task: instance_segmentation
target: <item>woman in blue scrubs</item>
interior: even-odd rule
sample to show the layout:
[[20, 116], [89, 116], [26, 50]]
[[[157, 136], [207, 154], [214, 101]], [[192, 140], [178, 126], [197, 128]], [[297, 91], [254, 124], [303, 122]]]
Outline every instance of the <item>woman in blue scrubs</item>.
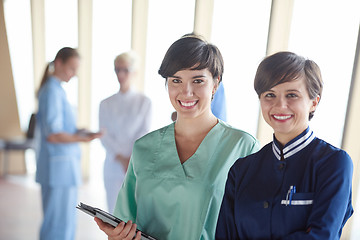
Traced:
[[216, 239], [324, 239], [331, 240], [340, 238], [343, 227], [353, 212], [351, 197], [352, 176], [353, 168], [352, 161], [347, 153], [316, 137], [314, 132], [309, 128], [309, 121], [313, 116], [320, 100], [323, 86], [320, 70], [316, 63], [290, 52], [279, 52], [264, 59], [258, 67], [254, 83], [255, 90], [259, 96], [262, 113], [265, 120], [274, 130], [273, 141], [266, 145], [258, 152], [247, 157], [238, 159], [229, 171], [225, 192], [217, 224]]
[[[211, 110], [211, 101], [222, 78], [223, 70], [223, 60], [217, 47], [208, 43], [197, 36], [192, 35], [178, 39], [171, 45], [164, 58], [158, 73], [164, 78], [170, 100], [177, 113], [176, 121], [167, 126], [146, 135], [135, 142], [128, 170], [122, 187], [119, 193], [114, 213], [118, 218], [128, 221], [126, 225], [121, 222], [115, 229], [96, 218], [99, 227], [112, 239], [132, 239], [135, 234], [136, 226], [142, 231], [158, 239], [168, 239], [172, 240], [181, 239], [214, 239], [216, 223], [223, 194], [228, 170], [237, 158], [256, 152], [259, 148], [257, 140], [248, 133], [234, 128], [214, 116]], [[135, 239], [141, 239], [138, 232]]]
[[[44, 217], [40, 232], [40, 240], [73, 240], [75, 237], [76, 219], [77, 189], [81, 182], [80, 150], [78, 142], [87, 142], [101, 136], [101, 133], [86, 133], [86, 131], [79, 131], [76, 127], [76, 121], [73, 110], [68, 101], [64, 90], [61, 85], [64, 82], [68, 82], [75, 75], [79, 65], [79, 56], [78, 51], [72, 48], [66, 47], [59, 50], [54, 61], [47, 66], [38, 93], [39, 105], [37, 117], [37, 124], [40, 130], [40, 145], [39, 152], [37, 156], [37, 162], [36, 181], [41, 184], [42, 204]], [[53, 68], [53, 71], [49, 72], [49, 68]]]

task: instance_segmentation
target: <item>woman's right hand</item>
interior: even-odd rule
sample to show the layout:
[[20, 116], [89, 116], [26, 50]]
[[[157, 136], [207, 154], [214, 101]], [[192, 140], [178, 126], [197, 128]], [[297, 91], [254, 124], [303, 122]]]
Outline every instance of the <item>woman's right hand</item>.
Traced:
[[136, 229], [137, 225], [131, 222], [133, 221], [129, 220], [126, 224], [123, 222], [119, 223], [117, 227], [115, 228], [109, 224], [104, 222], [100, 219], [96, 217], [94, 219], [101, 230], [108, 236], [108, 240], [132, 240], [130, 239], [140, 240], [141, 238], [141, 233], [139, 230], [136, 234]]
[[77, 135], [79, 139], [77, 140], [80, 142], [89, 142], [97, 138], [98, 138], [102, 137], [103, 133], [102, 131], [96, 132], [92, 132], [84, 129], [80, 129], [76, 134]]

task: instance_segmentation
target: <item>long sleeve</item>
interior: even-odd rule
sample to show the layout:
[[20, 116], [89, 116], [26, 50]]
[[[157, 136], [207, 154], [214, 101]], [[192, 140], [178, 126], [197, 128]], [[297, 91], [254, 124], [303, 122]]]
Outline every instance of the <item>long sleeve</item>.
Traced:
[[108, 129], [112, 129], [108, 127], [110, 123], [111, 125], [113, 120], [108, 118], [107, 112], [109, 111], [106, 107], [105, 101], [100, 104], [99, 111], [99, 129], [101, 130], [105, 130], [105, 131], [104, 135], [100, 138], [100, 140], [107, 152], [112, 152], [110, 153], [116, 154], [119, 148], [117, 141], [113, 138], [111, 133], [106, 130]]
[[[284, 240], [293, 239], [340, 239], [341, 229], [352, 214], [353, 211], [351, 205], [351, 191], [353, 167], [351, 159], [345, 151], [339, 151], [329, 159], [328, 159], [327, 164], [323, 164], [322, 167], [318, 169], [318, 182], [316, 186], [317, 190], [314, 199], [314, 204], [307, 223], [307, 228], [303, 231], [295, 232], [283, 238]], [[307, 229], [309, 233], [305, 233]]]
[[149, 132], [151, 124], [152, 114], [152, 109], [151, 100], [148, 98], [144, 98], [144, 104], [142, 105], [141, 114], [138, 116], [142, 118], [142, 123], [139, 128], [137, 132], [134, 137], [135, 137], [134, 142], [139, 138], [143, 136], [147, 133]]
[[225, 191], [223, 199], [221, 206], [216, 229], [215, 239], [220, 240], [233, 239], [237, 239], [237, 232], [235, 222], [234, 206], [235, 190], [234, 167], [232, 167], [229, 172], [227, 181], [226, 182]]

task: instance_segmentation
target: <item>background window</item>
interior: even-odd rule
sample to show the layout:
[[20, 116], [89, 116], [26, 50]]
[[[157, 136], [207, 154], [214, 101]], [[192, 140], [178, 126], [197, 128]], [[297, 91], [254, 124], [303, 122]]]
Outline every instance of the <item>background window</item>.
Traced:
[[30, 2], [26, 0], [13, 0], [11, 1], [4, 1], [4, 7], [6, 28], [10, 54], [13, 75], [19, 114], [21, 128], [23, 131], [27, 130], [31, 114], [34, 108], [35, 102], [35, 94], [33, 66], [31, 22], [30, 9]]
[[238, 0], [227, 1], [225, 5], [223, 0], [215, 0], [212, 36], [211, 41], [221, 50], [224, 60], [224, 71], [223, 82], [225, 91], [227, 106], [227, 120], [233, 126], [248, 132], [256, 137], [256, 132], [259, 114], [259, 103], [257, 95], [253, 87], [253, 81], [257, 66], [266, 53], [267, 38], [271, 5], [271, 1], [264, 0], [258, 1], [236, 1]]
[[[45, 40], [46, 44], [45, 49], [45, 57], [47, 62], [53, 61], [57, 53], [61, 48], [66, 47], [78, 48], [78, 14], [77, 1], [69, 0], [53, 1], [55, 0], [45, 0]], [[70, 103], [74, 108], [76, 112], [78, 97], [78, 84], [77, 77], [75, 77], [67, 83], [62, 85], [66, 92]]]
[[170, 102], [165, 85], [165, 80], [157, 73], [163, 58], [167, 50], [171, 44], [185, 34], [193, 32], [195, 5], [195, 0], [170, 1], [166, 0], [158, 0], [156, 1], [149, 1], [148, 40], [147, 41], [146, 65], [145, 76], [145, 94], [151, 98], [153, 108], [152, 119], [152, 128], [153, 130], [164, 126], [171, 123], [171, 114], [174, 110]]
[[93, 0], [93, 26], [92, 71], [92, 92], [91, 96], [92, 100], [92, 124], [95, 131], [98, 127], [98, 111], [100, 102], [104, 99], [118, 92], [120, 88], [114, 69], [114, 60], [116, 56], [131, 49], [131, 32], [132, 2], [130, 1], [107, 0], [105, 5], [103, 0]]
[[[95, 131], [99, 130], [99, 105], [102, 100], [115, 94], [120, 90], [120, 87], [114, 69], [114, 60], [116, 56], [131, 49], [131, 33], [132, 1], [107, 0], [105, 5], [102, 0], [93, 0], [93, 13], [92, 70], [92, 82], [91, 105], [91, 130]], [[105, 158], [105, 150], [101, 144], [100, 140], [96, 139], [90, 143], [90, 183], [96, 191], [93, 197], [104, 197], [98, 202], [105, 203], [105, 193], [103, 182], [103, 165]], [[107, 207], [104, 205], [104, 210]], [[98, 194], [100, 192], [103, 194]]]
[[295, 0], [294, 9], [289, 45], [289, 50], [315, 61], [319, 66], [321, 70], [324, 83], [323, 95], [315, 115], [310, 124], [317, 136], [338, 147], [341, 147], [342, 135], [343, 131], [350, 85], [360, 18], [359, 12], [360, 6], [360, 1], [352, 0], [346, 1], [346, 5], [341, 1], [332, 1], [320, 0], [316, 1], [308, 0]]

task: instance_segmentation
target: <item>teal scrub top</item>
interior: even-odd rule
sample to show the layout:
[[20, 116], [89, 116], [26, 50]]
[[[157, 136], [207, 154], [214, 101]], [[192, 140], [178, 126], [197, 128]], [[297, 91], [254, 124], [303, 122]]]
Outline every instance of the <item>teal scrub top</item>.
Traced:
[[148, 234], [158, 239], [214, 239], [217, 220], [228, 172], [233, 163], [240, 157], [246, 156], [259, 150], [259, 143], [254, 137], [243, 131], [233, 128], [220, 120], [219, 123], [210, 130], [196, 151], [185, 163], [181, 164], [177, 151], [174, 132], [174, 123], [148, 134], [136, 141], [126, 176], [122, 187], [118, 195], [117, 203], [115, 208], [114, 215], [125, 221], [131, 220], [137, 223], [139, 229]]

